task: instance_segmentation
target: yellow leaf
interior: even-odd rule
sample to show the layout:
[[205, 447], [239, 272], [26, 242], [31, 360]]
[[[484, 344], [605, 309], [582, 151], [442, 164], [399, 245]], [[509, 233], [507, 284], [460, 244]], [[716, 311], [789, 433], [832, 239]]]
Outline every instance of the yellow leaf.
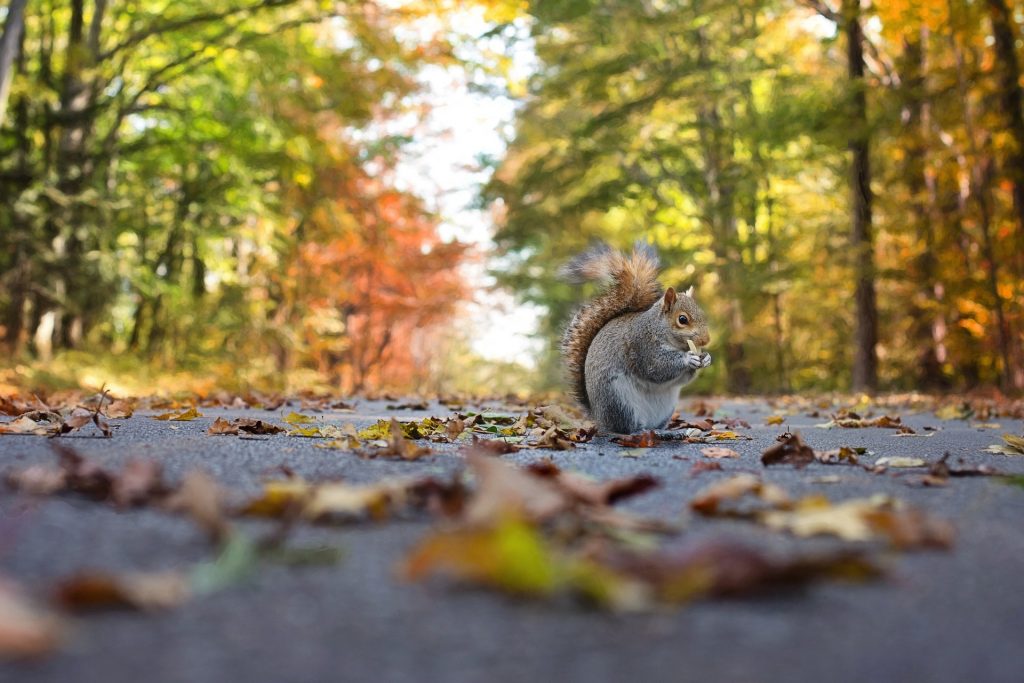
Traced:
[[283, 421], [291, 425], [310, 424], [315, 423], [315, 418], [292, 411], [282, 419]]
[[559, 566], [547, 544], [534, 526], [510, 516], [491, 527], [462, 529], [434, 534], [418, 544], [404, 561], [402, 572], [408, 580], [417, 580], [435, 574], [445, 574], [461, 580], [498, 588], [518, 595], [545, 596], [554, 592], [560, 583]]
[[165, 421], [191, 421], [203, 416], [194, 406], [184, 411], [177, 413], [173, 411], [154, 416], [153, 419]]

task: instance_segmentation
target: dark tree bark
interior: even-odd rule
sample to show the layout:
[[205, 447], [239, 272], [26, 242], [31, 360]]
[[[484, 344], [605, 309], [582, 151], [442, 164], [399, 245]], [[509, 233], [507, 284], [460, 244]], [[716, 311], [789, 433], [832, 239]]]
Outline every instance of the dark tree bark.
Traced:
[[[699, 111], [699, 133], [704, 161], [703, 175], [707, 197], [705, 216], [710, 225], [714, 240], [713, 249], [720, 264], [721, 294], [725, 303], [724, 317], [728, 327], [723, 345], [726, 364], [728, 390], [733, 393], [748, 393], [751, 387], [751, 378], [745, 355], [743, 337], [745, 324], [740, 293], [742, 270], [742, 255], [739, 250], [736, 210], [736, 186], [731, 172], [732, 158], [732, 143], [723, 125], [717, 101], [710, 99]], [[698, 63], [705, 68], [711, 68], [706, 37], [702, 29], [698, 29], [695, 35], [698, 46]]]
[[851, 246], [854, 260], [855, 280], [855, 312], [854, 353], [851, 385], [853, 390], [872, 392], [877, 389], [877, 359], [878, 321], [875, 287], [875, 268], [872, 226], [872, 204], [870, 156], [869, 151], [870, 141], [864, 73], [865, 69], [863, 49], [864, 41], [861, 23], [859, 0], [843, 0], [843, 29], [847, 39], [848, 79], [851, 90], [850, 123], [852, 132], [848, 145], [852, 158], [850, 177], [851, 189], [851, 217], [852, 223]]
[[911, 214], [908, 221], [915, 238], [921, 241], [923, 248], [913, 263], [909, 264], [908, 275], [916, 290], [910, 305], [910, 313], [912, 321], [910, 333], [917, 351], [917, 386], [926, 389], [947, 388], [941, 369], [939, 342], [935, 333], [937, 328], [936, 319], [939, 315], [937, 293], [943, 291], [942, 285], [936, 281], [936, 227], [939, 223], [928, 184], [927, 158], [928, 152], [929, 103], [926, 88], [926, 50], [927, 30], [923, 29], [918, 35], [904, 40], [902, 72], [903, 105], [901, 120], [906, 132], [906, 149], [901, 171], [910, 197]]
[[1010, 139], [1004, 163], [1004, 173], [1012, 184], [1013, 205], [1017, 226], [1018, 262], [1024, 265], [1024, 107], [1020, 82], [1021, 72], [1015, 49], [1016, 27], [1005, 0], [987, 0], [994, 41], [995, 73], [998, 84], [998, 101]]
[[[1000, 386], [1005, 390], [1013, 389], [1015, 372], [1013, 365], [1013, 341], [1006, 312], [1006, 304], [999, 290], [1000, 263], [996, 254], [992, 237], [992, 209], [989, 188], [993, 179], [993, 164], [991, 158], [979, 147], [972, 104], [969, 98], [964, 53], [956, 28], [951, 31], [950, 39], [956, 69], [958, 93], [961, 103], [970, 162], [961, 154], [957, 161], [965, 171], [969, 165], [970, 184], [960, 192], [963, 205], [969, 197], [973, 197], [977, 206], [981, 239], [981, 251], [986, 283], [991, 300], [995, 319], [1000, 362]], [[949, 14], [953, 14], [951, 1]]]

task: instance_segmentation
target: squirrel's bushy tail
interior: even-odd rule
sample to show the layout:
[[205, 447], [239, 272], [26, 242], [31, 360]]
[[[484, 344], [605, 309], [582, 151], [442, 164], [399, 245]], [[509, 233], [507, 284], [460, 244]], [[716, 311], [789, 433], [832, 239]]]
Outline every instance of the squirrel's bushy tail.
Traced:
[[656, 278], [661, 263], [653, 246], [637, 241], [630, 255], [620, 253], [604, 243], [598, 243], [569, 262], [560, 271], [561, 278], [571, 282], [600, 281], [608, 285], [597, 297], [583, 305], [575, 314], [566, 329], [562, 341], [561, 348], [573, 397], [589, 409], [584, 370], [588, 351], [593, 340], [601, 329], [611, 320], [626, 313], [646, 310], [662, 296], [662, 289]]

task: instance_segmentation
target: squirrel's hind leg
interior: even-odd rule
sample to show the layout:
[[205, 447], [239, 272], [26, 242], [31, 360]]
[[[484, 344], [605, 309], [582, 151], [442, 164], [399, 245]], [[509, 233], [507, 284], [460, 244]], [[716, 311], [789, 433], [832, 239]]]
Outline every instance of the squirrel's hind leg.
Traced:
[[630, 434], [639, 431], [640, 427], [633, 406], [613, 391], [607, 391], [598, 396], [592, 397], [592, 412], [596, 422], [602, 431], [620, 434]]

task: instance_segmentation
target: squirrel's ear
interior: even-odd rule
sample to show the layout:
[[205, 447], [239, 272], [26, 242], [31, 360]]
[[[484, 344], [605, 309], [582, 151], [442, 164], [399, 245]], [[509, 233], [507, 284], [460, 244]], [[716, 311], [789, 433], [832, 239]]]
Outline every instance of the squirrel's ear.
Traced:
[[672, 309], [676, 301], [677, 297], [675, 290], [671, 287], [669, 287], [664, 294], [662, 301], [662, 313], [667, 313]]
[[694, 293], [694, 286], [692, 285], [691, 284], [685, 292], [685, 296], [692, 298]]

